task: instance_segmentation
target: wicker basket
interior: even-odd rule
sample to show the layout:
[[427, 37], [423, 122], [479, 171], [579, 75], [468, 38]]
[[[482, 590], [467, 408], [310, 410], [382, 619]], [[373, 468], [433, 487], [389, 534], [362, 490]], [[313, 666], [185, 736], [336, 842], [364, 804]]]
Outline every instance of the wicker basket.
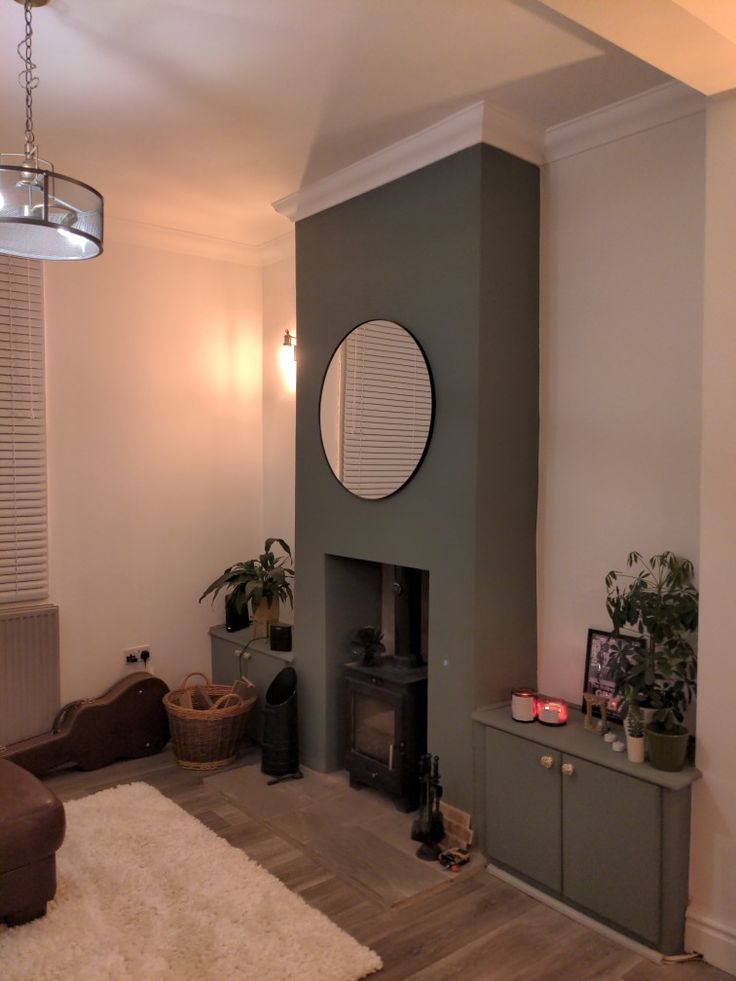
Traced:
[[[180, 766], [191, 769], [211, 770], [223, 767], [234, 761], [238, 742], [243, 733], [246, 719], [256, 700], [256, 687], [249, 682], [243, 681], [250, 691], [245, 699], [234, 692], [230, 686], [212, 684], [205, 674], [193, 672], [185, 677], [179, 687], [165, 695], [163, 700], [169, 718], [173, 751]], [[205, 684], [187, 684], [194, 675], [203, 678]]]

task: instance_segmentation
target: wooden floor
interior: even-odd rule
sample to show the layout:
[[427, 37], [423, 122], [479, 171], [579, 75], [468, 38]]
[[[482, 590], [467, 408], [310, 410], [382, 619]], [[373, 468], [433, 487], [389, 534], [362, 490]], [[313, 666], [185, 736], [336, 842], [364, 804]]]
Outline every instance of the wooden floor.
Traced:
[[[50, 787], [64, 800], [86, 796], [100, 789], [137, 780], [151, 784], [234, 845], [241, 848], [304, 899], [382, 957], [385, 969], [372, 977], [386, 981], [443, 981], [456, 978], [466, 981], [521, 981], [606, 979], [624, 981], [724, 981], [730, 976], [701, 963], [660, 967], [545, 906], [481, 870], [457, 881], [450, 879], [399, 904], [390, 905], [352, 873], [350, 858], [342, 856], [328, 864], [323, 857], [270, 823], [268, 817], [216, 791], [211, 780], [177, 767], [168, 751], [148, 759], [117, 764], [92, 773], [63, 772], [47, 779]], [[356, 792], [356, 807], [360, 807], [360, 794]]]

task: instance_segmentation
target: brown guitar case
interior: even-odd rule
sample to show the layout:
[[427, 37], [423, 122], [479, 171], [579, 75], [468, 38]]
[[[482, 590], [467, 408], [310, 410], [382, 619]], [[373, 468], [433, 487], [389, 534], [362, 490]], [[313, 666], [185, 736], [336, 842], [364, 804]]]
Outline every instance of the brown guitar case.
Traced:
[[138, 758], [160, 752], [169, 741], [169, 724], [162, 697], [170, 690], [162, 680], [146, 672], [136, 672], [115, 684], [104, 694], [97, 698], [72, 702], [60, 709], [51, 732], [14, 743], [7, 747], [0, 746], [0, 757], [8, 759], [38, 776], [67, 764], [75, 764], [83, 770], [94, 770], [108, 765], [116, 760]]

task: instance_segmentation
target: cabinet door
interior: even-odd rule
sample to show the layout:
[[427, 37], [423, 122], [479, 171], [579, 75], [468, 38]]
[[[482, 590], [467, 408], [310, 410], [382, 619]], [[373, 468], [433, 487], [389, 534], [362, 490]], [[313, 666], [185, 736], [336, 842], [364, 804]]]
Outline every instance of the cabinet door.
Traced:
[[486, 734], [485, 806], [486, 810], [486, 850], [487, 856], [556, 891], [561, 891], [561, 817], [560, 754], [536, 743], [488, 727]]
[[562, 777], [563, 876], [562, 891], [567, 898], [653, 943], [658, 943], [660, 934], [661, 814], [660, 790], [656, 786], [566, 754], [563, 763], [573, 766], [573, 773]]
[[212, 677], [214, 684], [230, 685], [240, 677], [241, 667], [240, 659], [234, 655], [235, 647], [229, 642], [213, 637], [211, 641], [211, 657]]

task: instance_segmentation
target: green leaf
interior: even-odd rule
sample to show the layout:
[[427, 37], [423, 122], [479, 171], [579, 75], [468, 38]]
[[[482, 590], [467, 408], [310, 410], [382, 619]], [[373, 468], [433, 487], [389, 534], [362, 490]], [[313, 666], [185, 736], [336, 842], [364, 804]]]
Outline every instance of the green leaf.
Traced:
[[283, 539], [279, 538], [276, 540], [282, 549], [288, 556], [291, 561], [292, 555], [289, 545]]
[[[670, 726], [679, 713], [683, 713], [696, 691], [697, 655], [689, 639], [698, 625], [698, 593], [693, 581], [694, 567], [690, 560], [681, 558], [671, 551], [665, 551], [645, 561], [640, 552], [632, 551], [627, 558], [628, 574], [613, 570], [606, 575], [606, 608], [612, 622], [614, 642], [621, 646], [610, 656], [609, 665], [617, 696], [626, 699], [647, 700], [661, 712], [661, 724]], [[639, 645], [622, 637], [620, 630], [627, 625], [635, 627], [643, 638]], [[627, 581], [627, 585], [619, 584], [619, 578]]]

